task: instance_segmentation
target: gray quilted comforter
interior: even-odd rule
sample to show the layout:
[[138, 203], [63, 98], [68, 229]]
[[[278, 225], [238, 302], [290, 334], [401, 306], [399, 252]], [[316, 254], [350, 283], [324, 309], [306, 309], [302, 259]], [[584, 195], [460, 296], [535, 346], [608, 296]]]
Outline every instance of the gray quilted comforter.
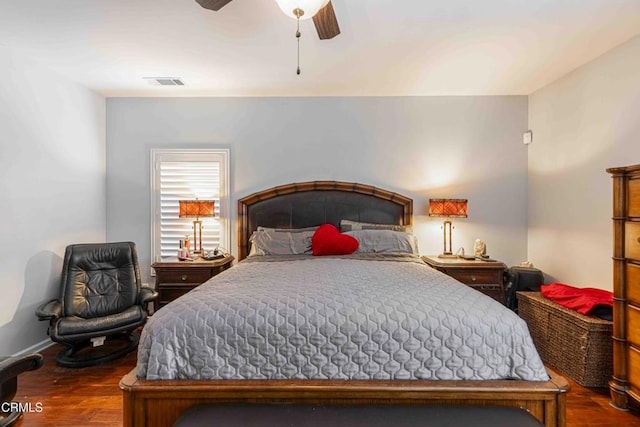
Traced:
[[315, 257], [299, 256], [295, 260], [279, 257], [260, 257], [260, 262], [245, 260], [162, 308], [150, 318], [143, 330], [138, 352], [137, 375], [149, 379], [389, 379], [470, 380], [501, 379], [548, 380], [545, 368], [534, 346], [525, 322], [512, 312], [492, 299], [427, 266], [416, 257], [375, 257], [371, 259]]

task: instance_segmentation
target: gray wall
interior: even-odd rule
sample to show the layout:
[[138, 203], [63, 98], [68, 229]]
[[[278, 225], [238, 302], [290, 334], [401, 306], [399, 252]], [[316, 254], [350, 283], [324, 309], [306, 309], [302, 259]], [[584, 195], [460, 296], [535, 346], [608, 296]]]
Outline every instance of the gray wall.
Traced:
[[556, 280], [580, 287], [594, 287], [612, 290], [612, 185], [610, 175], [605, 172], [606, 168], [640, 163], [640, 36], [631, 40], [552, 84], [530, 95], [529, 108], [529, 122], [534, 134], [534, 141], [529, 148], [528, 171], [529, 178], [528, 199], [528, 253], [531, 261], [549, 275], [549, 280]]
[[[520, 136], [527, 127], [527, 98], [523, 96], [491, 97], [232, 98], [112, 98], [107, 100], [107, 236], [109, 240], [132, 240], [137, 243], [145, 280], [149, 282], [150, 244], [150, 186], [149, 156], [151, 148], [188, 148], [227, 147], [231, 149], [231, 206], [234, 219], [237, 199], [256, 191], [285, 183], [326, 179], [366, 183], [395, 191], [414, 198], [415, 228], [422, 254], [442, 253], [441, 220], [426, 217], [429, 197], [456, 197], [469, 199], [469, 218], [454, 221], [454, 247], [472, 251], [475, 238], [486, 240], [489, 254], [511, 265], [526, 259], [526, 187], [527, 153]], [[232, 224], [232, 248], [235, 253], [236, 220]]]
[[58, 296], [60, 271], [65, 248], [68, 244], [91, 241], [105, 241], [105, 102], [103, 98], [15, 54], [6, 48], [0, 47], [0, 232], [3, 240], [0, 249], [0, 281], [2, 288], [0, 303], [0, 354], [9, 355], [50, 342], [46, 335], [47, 323], [37, 321], [34, 312], [39, 304]]

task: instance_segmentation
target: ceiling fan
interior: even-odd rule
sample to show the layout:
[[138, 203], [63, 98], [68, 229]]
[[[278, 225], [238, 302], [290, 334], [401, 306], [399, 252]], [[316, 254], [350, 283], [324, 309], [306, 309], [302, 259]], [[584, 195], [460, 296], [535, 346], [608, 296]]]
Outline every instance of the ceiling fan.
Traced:
[[[320, 40], [330, 39], [340, 34], [340, 30], [332, 4], [330, 0], [275, 0], [283, 12], [294, 19], [302, 20], [312, 18]], [[199, 5], [206, 9], [217, 11], [233, 0], [196, 0]]]

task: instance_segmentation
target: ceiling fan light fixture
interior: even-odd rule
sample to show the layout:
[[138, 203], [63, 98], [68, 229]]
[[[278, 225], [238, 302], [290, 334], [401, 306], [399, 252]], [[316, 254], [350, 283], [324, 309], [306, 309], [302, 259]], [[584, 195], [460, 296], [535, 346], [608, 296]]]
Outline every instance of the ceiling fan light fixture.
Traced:
[[[326, 6], [330, 0], [276, 0], [277, 3], [281, 10], [288, 16], [294, 19], [298, 19], [303, 20], [310, 19], [317, 14], [319, 10]], [[298, 10], [300, 10], [304, 13], [300, 15]]]

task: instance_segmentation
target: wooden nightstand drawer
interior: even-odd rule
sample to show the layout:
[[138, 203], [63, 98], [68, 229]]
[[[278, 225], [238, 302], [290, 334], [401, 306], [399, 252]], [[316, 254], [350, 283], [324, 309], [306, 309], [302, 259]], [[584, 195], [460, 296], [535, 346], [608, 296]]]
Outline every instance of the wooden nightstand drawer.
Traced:
[[475, 286], [471, 285], [472, 288], [502, 303], [503, 303], [504, 299], [503, 289], [502, 286], [495, 284], [497, 285], [483, 285]]
[[502, 275], [500, 272], [496, 273], [495, 271], [487, 270], [475, 270], [471, 269], [459, 270], [455, 270], [447, 269], [446, 274], [466, 284], [472, 285], [479, 284], [496, 284], [496, 285], [502, 281]]
[[156, 274], [163, 283], [186, 283], [199, 284], [204, 282], [211, 277], [211, 272], [209, 268], [202, 269], [180, 269], [162, 270]]
[[171, 284], [162, 285], [162, 290], [160, 294], [159, 305], [161, 306], [165, 305], [170, 302], [185, 294], [199, 285], [197, 284], [187, 285]]
[[446, 274], [467, 285], [493, 298], [503, 304], [505, 300], [503, 280], [503, 274], [506, 267], [502, 262], [494, 261], [467, 260], [459, 258], [441, 258], [437, 256], [423, 256], [422, 259], [431, 267]]

